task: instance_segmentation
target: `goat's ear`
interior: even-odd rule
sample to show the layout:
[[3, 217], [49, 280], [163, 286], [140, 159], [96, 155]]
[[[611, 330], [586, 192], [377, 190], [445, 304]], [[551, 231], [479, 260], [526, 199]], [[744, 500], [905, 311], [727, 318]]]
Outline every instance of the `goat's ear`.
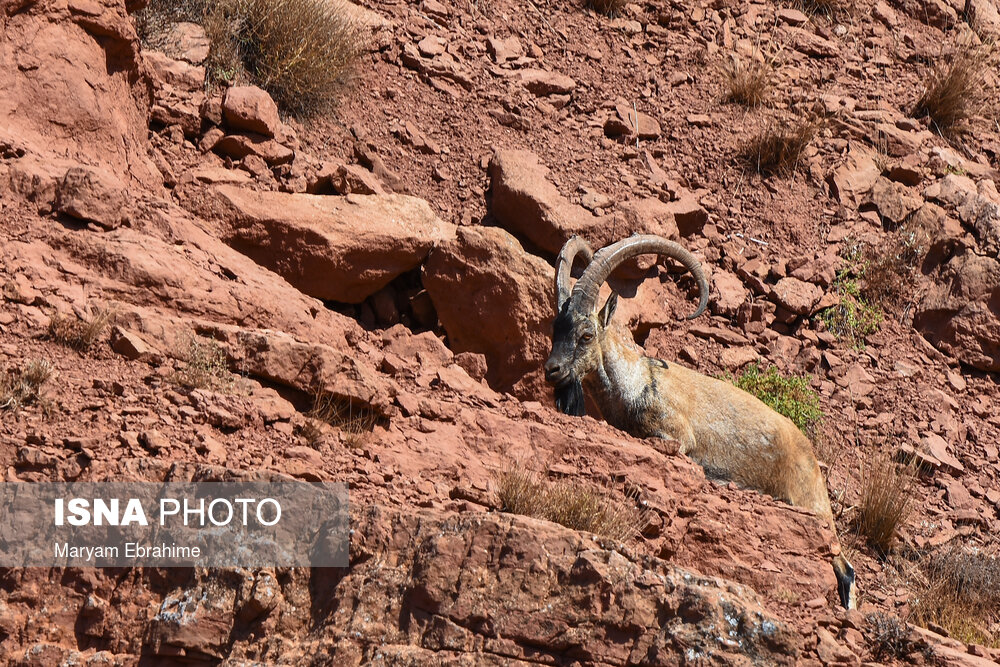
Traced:
[[612, 291], [600, 312], [599, 319], [602, 327], [607, 327], [610, 323], [612, 317], [616, 309], [617, 305], [618, 296], [617, 292]]

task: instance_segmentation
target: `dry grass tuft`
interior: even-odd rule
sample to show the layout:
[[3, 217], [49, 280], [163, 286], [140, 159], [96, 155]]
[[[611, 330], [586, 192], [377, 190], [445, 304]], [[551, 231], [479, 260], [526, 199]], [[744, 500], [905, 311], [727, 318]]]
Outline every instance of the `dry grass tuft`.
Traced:
[[773, 60], [763, 58], [759, 53], [755, 52], [752, 56], [745, 58], [736, 53], [731, 54], [722, 71], [726, 93], [725, 97], [726, 101], [743, 105], [750, 108], [759, 107], [766, 102], [772, 91], [774, 83], [774, 73]]
[[333, 427], [340, 431], [345, 443], [351, 448], [362, 446], [378, 422], [378, 417], [371, 410], [355, 407], [350, 399], [341, 399], [322, 391], [315, 394], [313, 398], [313, 406], [307, 414], [307, 421], [300, 429], [300, 433], [313, 448], [320, 442], [325, 432], [324, 425]]
[[133, 14], [137, 33], [144, 46], [169, 53], [175, 45], [170, 42], [168, 34], [173, 25], [180, 22], [203, 23], [211, 5], [208, 0], [149, 0], [147, 6]]
[[790, 125], [779, 127], [772, 124], [751, 139], [742, 149], [741, 156], [750, 167], [759, 173], [767, 175], [774, 174], [789, 175], [795, 171], [807, 146], [817, 134], [820, 126], [817, 121], [810, 119], [801, 119]]
[[1000, 561], [995, 554], [968, 551], [958, 545], [923, 557], [923, 574], [926, 582], [921, 586], [912, 609], [912, 621], [923, 626], [934, 623], [946, 629], [949, 635], [964, 642], [1000, 648]]
[[800, 0], [798, 3], [802, 11], [809, 15], [820, 15], [835, 18], [849, 12], [851, 8], [851, 4], [845, 0]]
[[0, 370], [0, 410], [7, 410], [16, 411], [25, 406], [40, 401], [42, 386], [55, 374], [51, 363], [44, 359], [35, 359], [25, 364], [22, 368], [15, 370], [5, 368]]
[[187, 349], [182, 356], [184, 360], [180, 369], [174, 374], [173, 379], [177, 384], [196, 389], [207, 389], [226, 392], [231, 390], [236, 380], [236, 376], [230, 372], [226, 352], [217, 341], [207, 338], [191, 337], [187, 344]]
[[51, 315], [48, 330], [49, 339], [81, 352], [89, 350], [103, 335], [106, 330], [113, 322], [115, 318], [115, 311], [109, 308], [105, 308], [100, 310], [88, 320], [64, 316], [56, 312]]
[[871, 455], [861, 465], [862, 486], [856, 522], [858, 532], [865, 537], [869, 545], [881, 555], [886, 555], [891, 551], [897, 531], [906, 521], [911, 511], [914, 498], [914, 492], [918, 471], [915, 463], [900, 466], [887, 454], [879, 452]]
[[615, 498], [606, 492], [591, 486], [562, 481], [556, 482], [540, 481], [537, 476], [518, 463], [511, 463], [495, 475], [497, 503], [501, 511], [535, 517], [558, 523], [574, 530], [585, 531], [610, 538], [620, 542], [626, 542], [637, 536], [644, 524], [644, 513], [635, 507], [634, 503]]
[[294, 114], [305, 115], [321, 112], [334, 104], [347, 81], [360, 52], [364, 37], [362, 28], [344, 0], [218, 0], [203, 22], [212, 44], [208, 72], [214, 82], [230, 83], [245, 78], [268, 91], [283, 109]]
[[627, 3], [626, 0], [587, 0], [587, 5], [596, 12], [609, 17], [615, 17], [619, 15]]
[[941, 134], [957, 134], [967, 129], [968, 121], [985, 110], [990, 98], [987, 83], [992, 60], [995, 49], [992, 44], [976, 44], [967, 38], [958, 42], [950, 54], [941, 57], [930, 73], [923, 93], [913, 108], [911, 115], [918, 118], [928, 116]]

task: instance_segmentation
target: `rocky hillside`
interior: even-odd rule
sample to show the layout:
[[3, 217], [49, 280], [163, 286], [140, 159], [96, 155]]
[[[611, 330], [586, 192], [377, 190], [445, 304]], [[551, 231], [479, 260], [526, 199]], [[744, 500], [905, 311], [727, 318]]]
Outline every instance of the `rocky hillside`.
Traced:
[[[156, 44], [140, 40], [135, 21], [143, 0], [0, 0], [0, 456], [6, 481], [295, 479], [349, 483], [353, 534], [350, 567], [343, 570], [0, 569], [0, 656], [14, 665], [323, 664], [341, 665], [922, 664], [986, 665], [1000, 660], [1000, 619], [992, 608], [932, 606], [963, 591], [1000, 591], [997, 536], [1000, 532], [1000, 259], [1000, 139], [995, 0], [888, 0], [872, 3], [650, 2], [623, 4], [611, 17], [567, 1], [371, 2], [343, 7], [362, 39], [349, 84], [333, 109], [303, 118], [284, 113], [268, 93], [244, 80], [221, 85], [209, 33], [193, 22], [168, 23]], [[800, 378], [824, 415], [808, 428], [828, 480], [842, 542], [857, 570], [861, 609], [839, 610], [831, 559], [835, 537], [814, 515], [755, 492], [713, 482], [671, 442], [635, 439], [594, 418], [558, 414], [540, 370], [549, 349], [555, 255], [574, 233], [598, 248], [638, 231], [676, 239], [700, 258], [712, 286], [710, 314], [689, 322], [695, 283], [669, 263], [633, 262], [614, 275], [619, 314], [647, 353], [733, 380], [754, 367]], [[502, 510], [497, 484], [511, 470], [601, 494], [636, 511], [636, 533], [625, 542]], [[911, 503], [880, 545], [865, 526], [874, 490]], [[951, 128], [928, 95], [965, 62], [964, 106]], [[762, 104], [740, 104], [748, 70], [763, 72]]]

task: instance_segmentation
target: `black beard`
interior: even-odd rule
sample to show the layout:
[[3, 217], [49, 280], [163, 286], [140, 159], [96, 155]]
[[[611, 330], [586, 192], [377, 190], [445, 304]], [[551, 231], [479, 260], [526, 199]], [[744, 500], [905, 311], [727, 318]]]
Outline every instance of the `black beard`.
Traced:
[[584, 390], [580, 381], [574, 379], [554, 387], [554, 396], [557, 409], [566, 414], [573, 416], [585, 416], [585, 405]]

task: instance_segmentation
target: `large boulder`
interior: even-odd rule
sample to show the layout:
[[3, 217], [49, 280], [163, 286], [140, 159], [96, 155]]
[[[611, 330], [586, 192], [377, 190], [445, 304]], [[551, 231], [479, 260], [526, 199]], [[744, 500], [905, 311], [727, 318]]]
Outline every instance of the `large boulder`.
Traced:
[[403, 195], [350, 195], [343, 197], [252, 191], [233, 186], [222, 185], [215, 188], [210, 197], [209, 208], [223, 222], [221, 235], [230, 246], [280, 275], [304, 293], [321, 299], [350, 303], [359, 303], [398, 276], [421, 265], [434, 245], [454, 239], [455, 227], [438, 219], [425, 200]]
[[556, 254], [568, 238], [575, 234], [587, 237], [600, 220], [582, 207], [569, 202], [547, 178], [548, 170], [532, 152], [517, 150], [501, 150], [494, 155], [489, 165], [489, 174], [491, 178], [491, 209], [494, 216], [504, 228], [549, 253]]
[[541, 367], [550, 349], [549, 333], [554, 312], [552, 280], [553, 269], [547, 262], [526, 252], [512, 235], [499, 228], [472, 227], [459, 229], [455, 240], [433, 249], [424, 267], [423, 283], [433, 302], [454, 352], [476, 352], [486, 356], [488, 369], [486, 379], [494, 388], [536, 398], [548, 396], [541, 377]]
[[150, 105], [150, 85], [132, 20], [126, 12], [126, 3], [120, 0], [98, 0], [68, 3], [43, 0], [36, 2], [0, 2], [0, 134], [0, 143], [11, 137], [32, 152], [47, 158], [69, 158], [90, 166], [101, 167], [122, 180], [133, 179], [145, 185], [158, 185], [163, 180], [148, 156], [148, 113]]
[[985, 371], [1000, 372], [1000, 263], [994, 258], [968, 252], [953, 258], [943, 266], [934, 286], [927, 294], [914, 316], [914, 327], [935, 346], [966, 364]]

